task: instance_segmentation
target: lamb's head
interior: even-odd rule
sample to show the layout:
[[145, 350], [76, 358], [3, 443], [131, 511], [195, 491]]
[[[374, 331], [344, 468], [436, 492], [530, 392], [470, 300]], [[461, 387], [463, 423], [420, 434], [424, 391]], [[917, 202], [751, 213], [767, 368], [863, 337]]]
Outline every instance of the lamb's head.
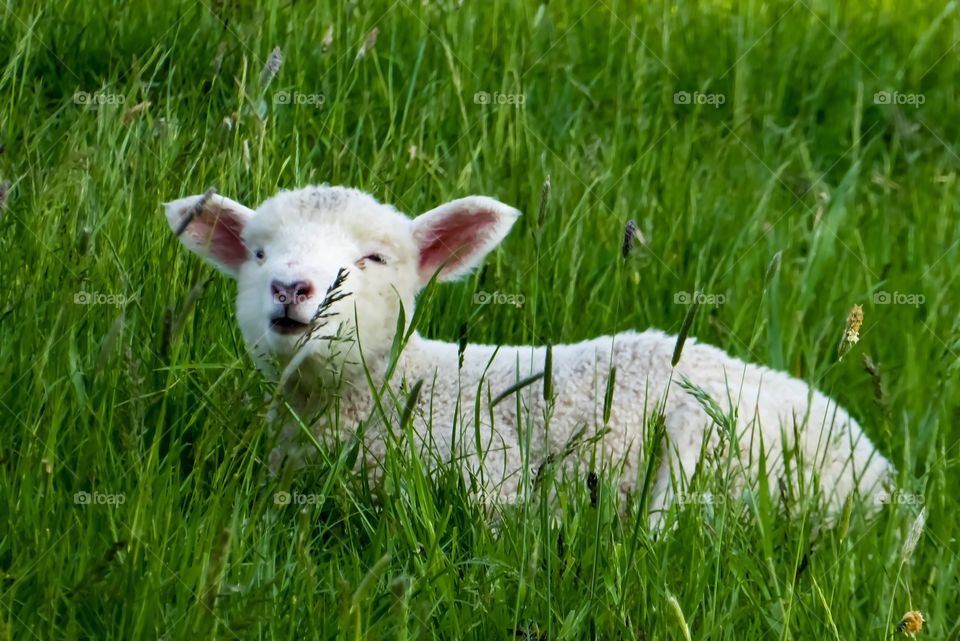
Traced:
[[328, 371], [340, 372], [360, 362], [360, 348], [368, 361], [387, 354], [394, 341], [401, 304], [409, 323], [417, 294], [435, 275], [439, 281], [454, 280], [470, 272], [508, 233], [519, 212], [491, 198], [475, 196], [450, 202], [412, 219], [360, 191], [342, 187], [320, 186], [282, 192], [263, 202], [256, 211], [221, 196], [192, 196], [165, 204], [168, 222], [186, 247], [238, 280], [237, 318], [248, 348], [262, 370], [275, 375], [277, 367], [306, 364], [320, 365]]

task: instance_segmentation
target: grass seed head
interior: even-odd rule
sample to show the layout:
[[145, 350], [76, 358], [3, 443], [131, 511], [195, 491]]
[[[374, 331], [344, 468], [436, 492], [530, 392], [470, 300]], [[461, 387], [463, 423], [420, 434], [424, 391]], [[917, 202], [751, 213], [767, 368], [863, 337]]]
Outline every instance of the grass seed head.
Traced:
[[764, 282], [764, 286], [767, 287], [779, 271], [782, 260], [782, 250], [775, 253], [767, 267]]
[[867, 353], [863, 353], [863, 367], [871, 379], [873, 385], [874, 395], [874, 399], [877, 405], [882, 411], [885, 418], [889, 418], [890, 406], [887, 392], [879, 366]]
[[83, 226], [79, 232], [76, 243], [78, 255], [83, 256], [87, 254], [89, 250], [92, 230], [89, 226]]
[[326, 30], [322, 39], [320, 47], [322, 53], [326, 53], [332, 45], [334, 37], [334, 29], [332, 25]]
[[553, 396], [553, 358], [552, 345], [548, 344], [545, 352], [544, 375], [544, 379], [542, 391], [543, 400], [547, 402], [551, 401]]
[[927, 516], [927, 510], [925, 506], [920, 512], [912, 524], [904, 543], [901, 553], [901, 559], [903, 563], [908, 562], [912, 555], [919, 541], [924, 529]]
[[627, 258], [634, 248], [637, 236], [638, 230], [636, 222], [632, 219], [627, 221], [625, 226], [622, 247], [622, 257]]
[[359, 61], [363, 59], [369, 51], [375, 47], [380, 31], [377, 26], [368, 33], [364, 42], [358, 52], [355, 61]]
[[208, 555], [208, 571], [204, 588], [200, 596], [200, 600], [207, 612], [213, 614], [220, 591], [228, 560], [231, 546], [231, 530], [227, 528], [222, 528]]
[[551, 176], [547, 175], [542, 186], [541, 193], [540, 204], [538, 214], [538, 228], [542, 228], [545, 222], [547, 210], [552, 188], [550, 177]]
[[152, 104], [150, 101], [143, 101], [127, 109], [122, 116], [122, 120], [125, 125], [129, 125], [141, 115], [147, 111]]
[[281, 49], [278, 45], [271, 52], [265, 64], [261, 74], [260, 81], [261, 89], [266, 89], [278, 73], [283, 61], [283, 57]]
[[689, 306], [679, 333], [677, 337], [673, 354], [671, 361], [671, 367], [676, 367], [681, 357], [684, 344], [692, 326], [694, 319], [702, 297], [702, 292], [697, 289], [693, 301]]
[[239, 116], [237, 112], [234, 112], [224, 118], [222, 124], [223, 129], [226, 133], [230, 133], [233, 129], [237, 122]]
[[676, 597], [669, 593], [667, 593], [667, 602], [671, 612], [672, 612], [682, 634], [682, 638], [687, 641], [691, 641], [691, 634], [683, 612], [679, 602]]
[[196, 216], [200, 214], [209, 202], [212, 197], [217, 193], [215, 187], [211, 186], [197, 202], [187, 214], [175, 232], [178, 237], [183, 233]]
[[459, 330], [458, 351], [458, 358], [459, 368], [462, 369], [464, 361], [464, 355], [468, 342], [468, 325], [465, 323], [461, 323]]
[[217, 52], [211, 62], [210, 67], [213, 75], [215, 76], [219, 75], [226, 52], [226, 41], [220, 43], [217, 49]]
[[859, 332], [862, 326], [864, 316], [862, 306], [856, 303], [851, 309], [848, 315], [843, 333], [838, 349], [838, 360], [842, 360], [845, 355], [860, 341]]

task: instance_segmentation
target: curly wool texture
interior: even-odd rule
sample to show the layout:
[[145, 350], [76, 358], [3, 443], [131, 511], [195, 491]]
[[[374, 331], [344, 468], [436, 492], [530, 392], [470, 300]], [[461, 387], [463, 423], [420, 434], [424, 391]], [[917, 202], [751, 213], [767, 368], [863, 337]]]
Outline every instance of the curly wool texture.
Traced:
[[[518, 417], [516, 394], [491, 407], [491, 401], [520, 381], [543, 371], [546, 355], [544, 347], [468, 345], [460, 369], [458, 345], [413, 336], [401, 357], [396, 381], [424, 381], [413, 421], [422, 455], [440, 464], [456, 462], [486, 500], [500, 498], [509, 503], [521, 494], [521, 482], [532, 477], [549, 455], [563, 452], [585, 426], [584, 440], [603, 428], [609, 429], [597, 446], [606, 462], [622, 465], [620, 488], [625, 497], [643, 481], [643, 451], [655, 405], [665, 396], [663, 458], [653, 483], [651, 510], [655, 515], [671, 505], [695, 473], [703, 451], [715, 454], [721, 446], [721, 431], [699, 401], [677, 384], [682, 378], [705, 391], [727, 415], [737, 416], [737, 447], [727, 446], [722, 453], [734, 456], [738, 485], [758, 481], [761, 442], [765, 451], [770, 483], [789, 478], [794, 494], [818, 483], [828, 512], [836, 514], [853, 491], [877, 506], [884, 499], [893, 469], [850, 415], [833, 401], [800, 380], [774, 370], [737, 360], [718, 348], [688, 339], [675, 372], [670, 365], [676, 338], [651, 329], [641, 333], [630, 332], [552, 348], [554, 406], [548, 423], [544, 420], [543, 377], [519, 390], [523, 413]], [[356, 390], [343, 396], [339, 406], [341, 426], [357, 426], [374, 413], [372, 401], [358, 380]], [[274, 452], [270, 461], [278, 468], [283, 460], [308, 457], [313, 446], [293, 438]], [[366, 437], [366, 449], [374, 476], [387, 450], [384, 434], [375, 428]], [[575, 448], [564, 463], [582, 470], [591, 463], [592, 447]], [[603, 424], [604, 400], [611, 368], [616, 368], [608, 423]], [[476, 402], [479, 394], [481, 451], [476, 448]], [[315, 427], [320, 438], [333, 436], [323, 421]], [[784, 451], [789, 451], [793, 469], [788, 473], [784, 468]], [[528, 458], [523, 430], [532, 424]], [[304, 408], [313, 405], [302, 395], [297, 404]], [[298, 433], [291, 425], [288, 438]]]

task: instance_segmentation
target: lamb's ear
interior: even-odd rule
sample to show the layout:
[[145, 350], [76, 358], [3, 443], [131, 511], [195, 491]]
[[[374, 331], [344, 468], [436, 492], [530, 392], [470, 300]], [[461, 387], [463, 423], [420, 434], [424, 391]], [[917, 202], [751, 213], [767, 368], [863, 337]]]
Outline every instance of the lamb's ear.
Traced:
[[231, 276], [236, 276], [240, 266], [248, 259], [248, 250], [242, 239], [242, 232], [245, 225], [254, 215], [253, 211], [242, 205], [220, 195], [214, 195], [208, 198], [204, 195], [196, 195], [165, 203], [167, 222], [187, 248]]
[[419, 250], [419, 272], [422, 285], [426, 284], [440, 268], [437, 280], [444, 281], [454, 280], [467, 274], [475, 268], [489, 252], [503, 240], [521, 213], [517, 210], [489, 197], [471, 196], [446, 203], [417, 217], [413, 222], [413, 235]]

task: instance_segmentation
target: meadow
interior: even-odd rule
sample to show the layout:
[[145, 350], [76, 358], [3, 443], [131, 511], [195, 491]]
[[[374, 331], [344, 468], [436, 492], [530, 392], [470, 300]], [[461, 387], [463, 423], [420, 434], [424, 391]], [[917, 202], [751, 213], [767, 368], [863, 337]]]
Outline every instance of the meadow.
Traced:
[[[956, 2], [777, 0], [490, 2], [443, 0], [335, 2], [173, 0], [151, 3], [5, 1], [0, 11], [0, 639], [887, 639], [905, 611], [920, 610], [927, 619], [919, 638], [960, 640], [958, 510], [960, 479], [960, 323], [959, 110], [960, 16]], [[268, 386], [253, 367], [233, 318], [234, 284], [182, 250], [163, 219], [161, 203], [209, 188], [252, 207], [280, 189], [324, 182], [358, 187], [412, 215], [467, 194], [488, 194], [525, 212], [506, 241], [471, 279], [431, 289], [423, 303], [422, 334], [453, 341], [556, 344], [647, 326], [677, 332], [696, 300], [691, 336], [812, 382], [847, 408], [898, 470], [899, 492], [878, 509], [850, 503], [836, 526], [822, 529], [815, 502], [762, 489], [730, 496], [722, 477], [697, 476], [696, 497], [670, 513], [666, 532], [649, 531], [641, 500], [618, 506], [614, 470], [548, 480], [557, 502], [518, 502], [491, 518], [450, 471], [432, 474], [413, 456], [388, 460], [389, 500], [383, 501], [344, 465], [318, 466], [281, 481], [266, 476]], [[845, 319], [854, 304], [864, 307], [860, 341], [838, 359]], [[639, 231], [633, 250], [623, 256], [624, 227], [632, 219]]]

